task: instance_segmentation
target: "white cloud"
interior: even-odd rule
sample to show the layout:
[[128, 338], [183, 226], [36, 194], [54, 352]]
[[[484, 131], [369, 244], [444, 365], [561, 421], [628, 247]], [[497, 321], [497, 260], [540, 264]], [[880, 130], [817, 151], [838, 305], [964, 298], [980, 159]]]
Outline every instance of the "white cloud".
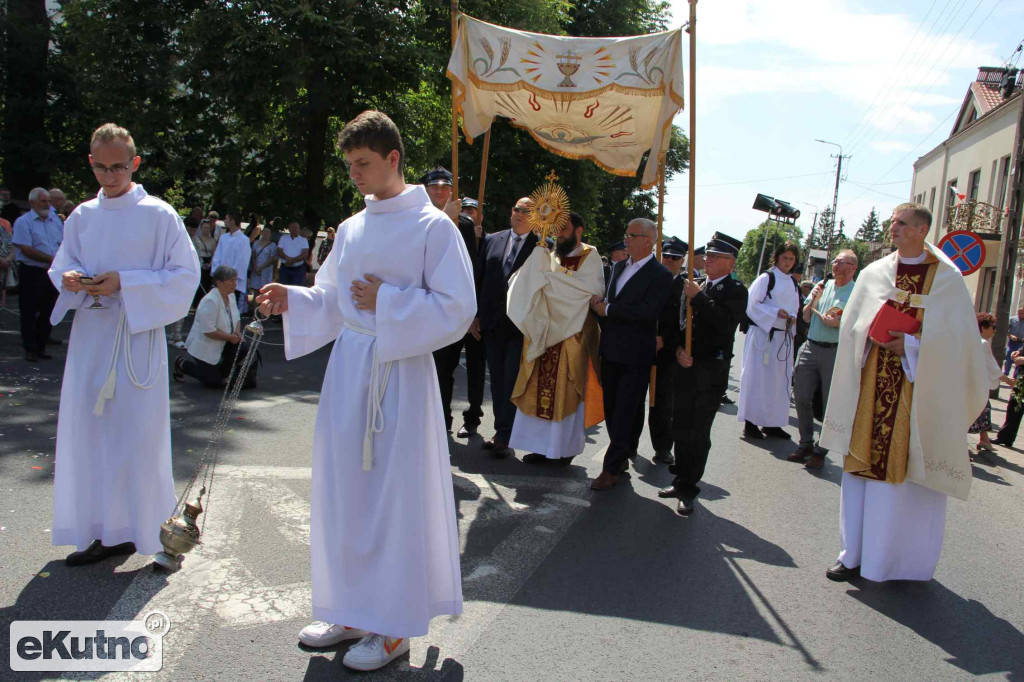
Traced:
[[[965, 4], [958, 13], [917, 17], [898, 13], [860, 13], [858, 7], [844, 0], [774, 0], [717, 0], [698, 5], [698, 95], [702, 106], [714, 112], [727, 98], [763, 92], [827, 92], [860, 107], [869, 107], [867, 124], [882, 130], [905, 129], [908, 133], [926, 132], [936, 119], [922, 109], [959, 103], [957, 99], [933, 91], [953, 84], [953, 72], [987, 63], [1002, 63], [993, 45], [966, 39], [993, 6], [985, 0], [957, 36], [975, 3]], [[689, 13], [685, 0], [671, 1], [677, 24], [683, 24]], [[741, 67], [734, 46], [742, 45], [745, 57]]]
[[910, 144], [904, 142], [893, 140], [875, 140], [870, 145], [871, 149], [882, 153], [905, 152], [910, 151], [912, 148]]

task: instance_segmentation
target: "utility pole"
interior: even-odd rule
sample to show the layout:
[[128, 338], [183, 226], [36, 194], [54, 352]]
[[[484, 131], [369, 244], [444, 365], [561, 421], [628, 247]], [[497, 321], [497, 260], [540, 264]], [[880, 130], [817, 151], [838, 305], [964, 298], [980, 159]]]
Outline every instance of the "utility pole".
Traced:
[[832, 155], [832, 158], [837, 158], [838, 160], [832, 210], [832, 224], [825, 236], [826, 259], [828, 262], [831, 258], [831, 251], [836, 229], [840, 223], [837, 214], [837, 207], [839, 187], [841, 179], [842, 160], [852, 158], [848, 155], [843, 156], [841, 145], [816, 138], [816, 142], [838, 147], [839, 151], [839, 155]]
[[992, 341], [992, 348], [996, 358], [1002, 364], [1005, 353], [1011, 302], [1016, 274], [1018, 246], [1021, 228], [1022, 204], [1024, 197], [1024, 164], [1021, 159], [1024, 154], [1024, 95], [1020, 90], [1017, 95], [1018, 103], [1021, 109], [1017, 125], [1013, 154], [1014, 168], [1013, 178], [1010, 189], [1008, 218], [1006, 227], [1007, 231], [1002, 258], [1002, 269], [997, 299], [996, 314], [996, 331]]

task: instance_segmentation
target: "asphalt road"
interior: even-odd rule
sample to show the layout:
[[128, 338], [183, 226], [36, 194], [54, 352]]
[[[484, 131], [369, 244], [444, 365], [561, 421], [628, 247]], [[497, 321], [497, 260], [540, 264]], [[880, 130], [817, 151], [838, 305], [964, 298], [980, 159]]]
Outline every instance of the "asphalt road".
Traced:
[[[787, 441], [744, 442], [732, 407], [720, 409], [703, 493], [694, 515], [684, 519], [654, 493], [671, 479], [664, 466], [653, 465], [646, 432], [635, 469], [608, 493], [590, 492], [607, 439], [601, 426], [589, 432], [586, 451], [568, 468], [495, 460], [479, 447], [481, 438], [450, 442], [462, 548], [465, 614], [433, 621], [430, 636], [414, 639], [408, 658], [364, 679], [580, 680], [811, 679], [962, 679], [969, 676], [1024, 678], [1024, 598], [1022, 594], [1024, 453], [1007, 447], [978, 461], [970, 501], [949, 500], [945, 545], [935, 580], [926, 583], [831, 583], [823, 575], [838, 553], [839, 462], [833, 458], [819, 474], [784, 461], [795, 445]], [[345, 645], [321, 653], [298, 646], [297, 633], [309, 620], [310, 596], [308, 544], [311, 444], [317, 397], [329, 349], [287, 364], [282, 358], [280, 328], [268, 331], [259, 388], [244, 393], [226, 437], [207, 518], [204, 548], [187, 557], [184, 570], [169, 577], [152, 571], [148, 557], [133, 556], [69, 570], [61, 559], [74, 548], [50, 545], [54, 437], [61, 370], [67, 347], [56, 347], [54, 360], [31, 365], [22, 361], [15, 314], [0, 310], [0, 652], [8, 650], [10, 621], [59, 619], [130, 620], [158, 608], [170, 617], [162, 671], [130, 678], [161, 680], [333, 680], [357, 676], [340, 665]], [[174, 470], [179, 491], [193, 473], [221, 395], [189, 383], [171, 385]], [[0, 672], [2, 680], [48, 679], [60, 674], [13, 673], [5, 656]], [[464, 407], [464, 375], [457, 376], [457, 411]], [[996, 401], [994, 422], [1001, 423], [1003, 402]], [[733, 366], [733, 397], [739, 370], [738, 357]], [[130, 679], [126, 674], [107, 674], [102, 679]], [[480, 433], [490, 436], [489, 413]], [[55, 334], [67, 339], [66, 322]]]

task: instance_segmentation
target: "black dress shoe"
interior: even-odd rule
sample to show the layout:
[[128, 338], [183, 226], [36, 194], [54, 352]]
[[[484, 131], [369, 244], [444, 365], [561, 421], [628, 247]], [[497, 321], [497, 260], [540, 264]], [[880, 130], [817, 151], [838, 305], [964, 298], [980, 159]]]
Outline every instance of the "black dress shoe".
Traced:
[[492, 450], [493, 457], [497, 459], [504, 459], [514, 455], [514, 450], [503, 444], [496, 444]]
[[693, 499], [681, 498], [677, 501], [676, 512], [680, 515], [689, 515], [693, 513], [695, 509]]
[[780, 427], [764, 427], [762, 430], [763, 434], [770, 437], [784, 439], [791, 439], [791, 435], [782, 428]]
[[477, 432], [477, 427], [464, 424], [458, 431], [456, 435], [457, 438], [467, 438], [471, 435], [475, 435]]
[[826, 571], [826, 577], [832, 581], [841, 582], [849, 581], [850, 579], [861, 576], [859, 567], [849, 568], [845, 566], [842, 562], [838, 561]]
[[673, 498], [677, 497], [677, 493], [675, 487], [672, 485], [661, 489], [657, 493], [658, 497], [663, 498]]
[[524, 463], [538, 464], [543, 463], [548, 459], [545, 455], [538, 453], [529, 453], [522, 458]]
[[482, 448], [486, 450], [495, 450], [496, 442], [494, 438], [483, 441]]
[[41, 350], [37, 352], [37, 357], [40, 359], [48, 360], [53, 358], [53, 356], [45, 351], [46, 350]]
[[723, 394], [723, 395], [721, 399], [721, 404], [726, 405], [734, 405], [735, 401], [729, 398], [727, 395]]
[[575, 456], [569, 457], [563, 457], [558, 459], [550, 460], [553, 465], [560, 466], [570, 466]]
[[743, 435], [744, 438], [756, 440], [762, 440], [766, 438], [765, 434], [755, 425], [752, 422], [746, 421], [744, 426]]
[[80, 566], [98, 562], [109, 557], [114, 556], [128, 554], [133, 554], [137, 551], [134, 543], [128, 542], [109, 547], [104, 546], [100, 540], [94, 540], [86, 550], [73, 552], [66, 557], [65, 561], [67, 566]]
[[25, 354], [24, 359], [29, 362], [38, 362], [38, 354], [34, 351], [26, 351]]
[[661, 462], [670, 465], [674, 464], [675, 462], [672, 452], [669, 450], [657, 450], [652, 459], [655, 463]]
[[56, 339], [52, 338], [47, 340], [46, 344], [48, 345], [52, 345], [57, 346], [62, 345], [63, 341], [59, 339]]

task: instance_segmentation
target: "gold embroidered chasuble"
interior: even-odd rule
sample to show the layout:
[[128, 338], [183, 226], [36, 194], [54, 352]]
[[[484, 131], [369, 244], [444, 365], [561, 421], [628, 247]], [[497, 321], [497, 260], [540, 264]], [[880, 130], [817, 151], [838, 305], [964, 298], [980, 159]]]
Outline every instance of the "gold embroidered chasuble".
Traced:
[[[908, 461], [914, 384], [909, 381], [903, 369], [901, 356], [872, 343], [861, 373], [860, 394], [854, 419], [849, 451], [844, 460], [844, 470], [861, 477], [893, 483], [902, 483], [906, 477]], [[922, 325], [918, 339], [926, 323], [924, 308], [913, 306], [915, 294], [925, 296], [930, 292], [938, 264], [933, 257], [920, 264], [899, 263], [896, 270], [896, 287], [898, 292], [907, 292], [896, 296], [901, 300], [889, 300], [884, 303], [906, 314], [915, 315]]]
[[[512, 401], [522, 413], [545, 420], [558, 422], [575, 414], [581, 401], [586, 400], [589, 386], [591, 390], [598, 385], [597, 371], [598, 366], [599, 328], [593, 313], [588, 313], [581, 331], [549, 347], [538, 358], [528, 359], [529, 339], [525, 342], [518, 377], [512, 393]], [[561, 260], [561, 267], [565, 273], [577, 272], [586, 258], [597, 251], [586, 248], [579, 256], [566, 257]], [[603, 420], [600, 400], [587, 400], [584, 425], [588, 427]]]

